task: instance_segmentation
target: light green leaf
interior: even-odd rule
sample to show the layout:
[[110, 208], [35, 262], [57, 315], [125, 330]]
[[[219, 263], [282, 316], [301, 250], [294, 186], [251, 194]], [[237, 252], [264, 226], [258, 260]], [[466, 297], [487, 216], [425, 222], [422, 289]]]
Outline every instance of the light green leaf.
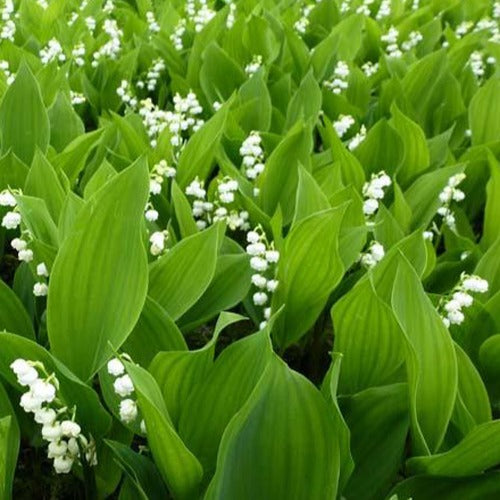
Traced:
[[0, 279], [0, 330], [11, 332], [35, 340], [35, 335], [31, 321], [29, 316], [21, 301], [11, 288], [10, 288]]
[[469, 108], [469, 121], [472, 134], [472, 144], [477, 145], [495, 141], [500, 137], [500, 80], [496, 76], [492, 76], [485, 85], [481, 87], [471, 100]]

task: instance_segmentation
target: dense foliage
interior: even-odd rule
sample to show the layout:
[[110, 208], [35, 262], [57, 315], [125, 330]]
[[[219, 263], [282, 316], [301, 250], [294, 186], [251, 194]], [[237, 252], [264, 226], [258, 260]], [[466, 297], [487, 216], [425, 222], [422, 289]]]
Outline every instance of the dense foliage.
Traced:
[[0, 498], [81, 498], [160, 499], [246, 500], [481, 499], [500, 498], [500, 355], [500, 3], [489, 0], [215, 0], [3, 0], [0, 7]]

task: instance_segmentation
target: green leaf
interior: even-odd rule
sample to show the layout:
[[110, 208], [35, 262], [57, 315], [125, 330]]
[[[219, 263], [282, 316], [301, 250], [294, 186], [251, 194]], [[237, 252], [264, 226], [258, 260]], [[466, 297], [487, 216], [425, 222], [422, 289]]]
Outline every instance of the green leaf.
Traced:
[[45, 154], [48, 148], [50, 133], [50, 127], [48, 115], [43, 102], [39, 85], [33, 74], [26, 63], [22, 63], [17, 73], [16, 78], [5, 94], [0, 106], [0, 133], [2, 144], [2, 152], [5, 153], [11, 149], [13, 153], [25, 163], [30, 165], [37, 147]]
[[124, 352], [133, 353], [134, 361], [146, 368], [158, 352], [175, 350], [180, 351], [187, 350], [186, 343], [181, 332], [175, 323], [161, 306], [150, 297], [148, 296], [145, 303], [138, 320], [123, 346]]
[[405, 444], [409, 426], [407, 400], [408, 396], [406, 384], [395, 384], [368, 389], [342, 401], [342, 410], [351, 433], [351, 448], [355, 466], [352, 476], [343, 493], [346, 498], [355, 498], [360, 500], [384, 498], [388, 488], [395, 480], [402, 463], [405, 450]]
[[29, 316], [21, 301], [11, 288], [10, 288], [0, 279], [0, 330], [11, 332], [35, 340], [35, 335], [31, 321]]
[[472, 134], [472, 145], [484, 144], [498, 140], [500, 133], [500, 79], [494, 76], [489, 79], [485, 85], [481, 87], [471, 100], [469, 108], [469, 121]]
[[176, 219], [179, 226], [181, 237], [185, 238], [198, 232], [198, 229], [192, 213], [192, 209], [190, 204], [186, 197], [175, 181], [173, 181], [171, 189], [172, 193], [171, 194]]
[[120, 467], [134, 485], [136, 490], [136, 495], [143, 500], [164, 500], [168, 495], [157, 468], [146, 456], [136, 453], [127, 446], [117, 441], [106, 439], [104, 442], [112, 451], [116, 461]]
[[0, 441], [1, 445], [0, 460], [0, 498], [12, 498], [12, 489], [20, 445], [20, 429], [12, 406], [7, 392], [2, 384], [0, 384]]
[[79, 376], [86, 380], [99, 370], [111, 353], [110, 343], [116, 350], [124, 342], [138, 318], [146, 296], [147, 286], [147, 257], [141, 238], [144, 208], [148, 194], [148, 172], [145, 160], [139, 160], [111, 180], [88, 201], [78, 216], [71, 233], [62, 244], [53, 267], [49, 286], [47, 319], [49, 339], [53, 353]]
[[273, 355], [267, 369], [247, 402], [231, 421], [224, 434], [218, 456], [216, 473], [205, 496], [206, 500], [237, 498], [241, 500], [266, 499], [304, 499], [319, 500], [336, 497], [339, 474], [339, 447], [333, 416], [326, 402], [317, 389], [304, 377], [289, 369], [281, 359]]
[[442, 320], [424, 291], [417, 275], [407, 260], [401, 257], [398, 266], [392, 294], [392, 305], [399, 323], [404, 333], [406, 354], [407, 373], [409, 388], [413, 453], [422, 454], [434, 453], [442, 443], [453, 409], [457, 392], [458, 369], [453, 342]]
[[298, 222], [286, 238], [278, 269], [279, 286], [273, 297], [272, 307], [275, 312], [284, 303], [285, 310], [277, 322], [276, 328], [273, 332], [274, 338], [281, 347], [286, 347], [299, 339], [314, 323], [323, 309], [330, 294], [343, 276], [344, 268], [338, 249], [338, 238], [340, 227], [345, 210], [345, 206], [320, 212]]
[[493, 155], [488, 150], [488, 160], [490, 171], [490, 178], [486, 187], [486, 202], [484, 218], [483, 235], [481, 241], [482, 248], [487, 248], [493, 244], [498, 237], [500, 237], [500, 226], [498, 223], [498, 215], [500, 212], [500, 164]]
[[44, 156], [37, 148], [31, 168], [26, 179], [24, 190], [24, 194], [44, 199], [53, 221], [58, 222], [61, 210], [66, 197], [66, 190], [63, 186], [56, 172], [52, 166]]
[[302, 81], [297, 91], [291, 100], [288, 106], [285, 127], [286, 130], [290, 129], [297, 121], [301, 119], [306, 123], [310, 122], [315, 123], [321, 108], [322, 100], [322, 93], [311, 69]]
[[408, 460], [407, 465], [408, 470], [414, 474], [424, 474], [454, 477], [465, 477], [480, 473], [500, 463], [500, 421], [482, 423], [465, 436], [463, 440], [449, 451], [431, 456], [425, 457], [415, 457]]
[[179, 427], [179, 433], [186, 444], [196, 455], [203, 465], [205, 478], [209, 478], [213, 472], [220, 440], [229, 422], [245, 403], [262, 375], [272, 355], [272, 349], [268, 333], [265, 329], [258, 333], [245, 338], [234, 343], [225, 349], [217, 359], [208, 375], [194, 387], [191, 395], [184, 405], [180, 416]]
[[400, 111], [394, 102], [391, 108], [392, 119], [391, 123], [401, 138], [403, 143], [403, 155], [401, 161], [400, 167], [397, 172], [397, 176], [402, 185], [406, 185], [408, 181], [416, 177], [428, 167], [430, 162], [429, 153], [424, 132], [420, 126], [407, 117]]
[[146, 370], [130, 363], [126, 363], [126, 369], [133, 382], [139, 406], [146, 425], [149, 446], [156, 464], [173, 497], [180, 500], [197, 498], [199, 486], [203, 471], [201, 466], [196, 458], [185, 445], [173, 427], [160, 390], [153, 377]]
[[58, 230], [56, 225], [49, 212], [47, 205], [43, 199], [30, 196], [17, 196], [16, 198], [23, 222], [34, 237], [46, 244], [57, 248], [58, 244]]
[[75, 111], [69, 99], [65, 93], [59, 92], [54, 103], [48, 111], [48, 115], [50, 122], [50, 144], [57, 152], [61, 151], [72, 141], [79, 136], [85, 133], [85, 129], [84, 125], [79, 115]]
[[190, 307], [194, 305], [207, 289], [215, 273], [218, 251], [223, 237], [224, 225], [217, 224], [204, 231], [195, 234], [181, 241], [159, 259], [151, 267], [150, 272], [149, 295], [160, 304], [174, 321], [184, 314]]

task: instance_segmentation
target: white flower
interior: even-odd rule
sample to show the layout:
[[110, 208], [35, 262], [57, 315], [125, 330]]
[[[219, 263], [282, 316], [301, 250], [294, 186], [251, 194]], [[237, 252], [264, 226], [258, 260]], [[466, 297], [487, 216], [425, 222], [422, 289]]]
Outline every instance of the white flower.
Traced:
[[61, 441], [51, 441], [48, 446], [48, 458], [53, 459], [63, 456], [67, 453], [68, 446], [66, 442], [63, 440], [59, 440]]
[[62, 431], [61, 426], [59, 422], [56, 421], [50, 424], [43, 425], [42, 430], [42, 438], [47, 441], [59, 441], [62, 436]]
[[260, 235], [255, 231], [249, 231], [247, 234], [247, 241], [250, 243], [256, 243], [260, 241]]
[[259, 242], [255, 243], [252, 243], [246, 246], [246, 253], [252, 256], [256, 256], [260, 255], [265, 254], [266, 250], [266, 247], [264, 243]]
[[278, 251], [276, 250], [267, 250], [265, 253], [265, 259], [270, 263], [277, 263], [279, 259], [280, 255]]
[[149, 209], [145, 212], [145, 216], [146, 218], [149, 222], [153, 222], [157, 220], [159, 216], [159, 212], [154, 209]]
[[251, 280], [253, 284], [253, 285], [259, 288], [263, 288], [266, 287], [267, 281], [265, 277], [259, 274], [253, 274]]
[[51, 403], [55, 399], [56, 393], [56, 387], [51, 383], [45, 380], [37, 379], [31, 386], [31, 390], [34, 396], [39, 399], [43, 402]]
[[33, 251], [30, 249], [23, 249], [18, 252], [18, 259], [21, 261], [27, 262], [28, 263], [32, 261], [33, 259]]
[[267, 283], [267, 290], [272, 293], [276, 291], [277, 288], [280, 281], [272, 279], [274, 280], [269, 280]]
[[472, 305], [473, 301], [473, 297], [470, 295], [464, 292], [458, 291], [460, 292], [455, 292], [453, 295], [453, 300], [459, 303], [461, 307], [469, 307]]
[[380, 243], [376, 242], [375, 242], [370, 246], [370, 251], [372, 255], [377, 262], [381, 260], [382, 260], [385, 254], [384, 248]]
[[18, 380], [18, 383], [23, 386], [29, 386], [37, 380], [39, 375], [37, 371], [30, 363], [23, 359], [17, 359], [9, 366], [16, 375]]
[[269, 320], [271, 315], [271, 309], [272, 308], [268, 307], [264, 309], [264, 316], [266, 320]]
[[134, 392], [134, 386], [131, 379], [128, 375], [123, 375], [115, 380], [114, 385], [114, 389], [117, 394], [122, 397], [128, 396]]
[[459, 310], [453, 310], [448, 313], [448, 319], [450, 322], [450, 324], [460, 324], [463, 322], [465, 318], [463, 313]]
[[48, 286], [46, 283], [40, 282], [36, 282], [33, 287], [33, 294], [38, 297], [46, 296], [48, 293]]
[[[79, 456], [79, 449], [77, 440], [75, 438], [71, 437], [67, 442], [68, 448], [68, 452], [73, 456]], [[84, 436], [80, 436], [80, 440], [83, 440], [81, 439], [85, 437]]]
[[65, 455], [67, 456], [58, 456], [54, 458], [54, 462], [53, 463], [55, 472], [59, 474], [66, 474], [70, 472], [71, 471], [74, 460], [72, 457]]
[[379, 202], [375, 199], [368, 199], [364, 201], [363, 206], [363, 211], [365, 215], [372, 215], [378, 210]]
[[20, 399], [20, 405], [24, 410], [26, 412], [34, 412], [40, 409], [43, 403], [44, 402], [35, 396], [32, 391], [28, 391], [23, 394]]
[[0, 206], [4, 206], [15, 207], [17, 203], [15, 198], [9, 191], [5, 190], [1, 192], [0, 193]]
[[424, 231], [423, 234], [424, 239], [430, 241], [432, 241], [434, 237], [434, 233], [431, 231]]
[[11, 244], [12, 248], [19, 252], [20, 251], [26, 249], [27, 245], [27, 243], [26, 241], [19, 238], [14, 238], [11, 242]]
[[452, 299], [445, 304], [444, 309], [448, 312], [458, 311], [460, 310], [462, 306], [460, 302], [458, 300]]
[[1, 225], [7, 229], [15, 229], [20, 225], [21, 221], [21, 216], [19, 213], [10, 211], [5, 214], [2, 220], [2, 224]]
[[339, 115], [338, 120], [333, 122], [333, 126], [338, 136], [342, 138], [349, 129], [355, 122], [354, 118], [350, 115]]
[[73, 421], [69, 420], [65, 420], [61, 422], [61, 430], [63, 435], [67, 437], [72, 437], [77, 438], [81, 433], [81, 429], [80, 425]]
[[260, 322], [259, 326], [259, 330], [263, 330], [267, 325], [267, 321], [263, 321], [261, 322]]
[[251, 268], [257, 271], [262, 272], [267, 270], [268, 268], [268, 261], [260, 257], [256, 256], [255, 256], [251, 258], [250, 263]]
[[123, 364], [118, 358], [114, 358], [107, 362], [107, 370], [110, 375], [117, 377], [121, 375], [125, 372], [125, 369]]
[[123, 422], [127, 423], [131, 423], [137, 418], [138, 412], [137, 406], [136, 402], [130, 399], [125, 399], [120, 402], [119, 411], [120, 418]]
[[268, 296], [266, 293], [262, 292], [255, 292], [253, 296], [253, 301], [255, 305], [259, 305], [260, 306], [264, 305], [267, 301], [268, 300]]
[[165, 247], [165, 234], [160, 231], [152, 233], [149, 240], [151, 244], [150, 251], [152, 255], [156, 256], [160, 254], [164, 251]]
[[226, 203], [232, 203], [234, 200], [234, 193], [230, 192], [226, 192], [228, 193], [221, 193], [219, 197], [220, 197], [221, 202]]
[[54, 409], [50, 408], [41, 408], [35, 411], [34, 418], [35, 422], [44, 425], [49, 425], [54, 423], [56, 419], [57, 415]]
[[146, 424], [144, 420], [141, 420], [140, 425], [140, 429], [143, 434], [146, 434], [147, 433]]
[[161, 183], [157, 181], [152, 179], [151, 181], [150, 179], [150, 185], [149, 190], [151, 194], [156, 195], [160, 194], [162, 189], [162, 187]]
[[45, 263], [43, 262], [41, 263], [39, 263], [36, 268], [36, 272], [38, 276], [47, 277], [49, 276], [48, 270]]
[[480, 293], [485, 293], [488, 291], [489, 285], [487, 281], [477, 276], [470, 276], [463, 281], [463, 288], [468, 291]]

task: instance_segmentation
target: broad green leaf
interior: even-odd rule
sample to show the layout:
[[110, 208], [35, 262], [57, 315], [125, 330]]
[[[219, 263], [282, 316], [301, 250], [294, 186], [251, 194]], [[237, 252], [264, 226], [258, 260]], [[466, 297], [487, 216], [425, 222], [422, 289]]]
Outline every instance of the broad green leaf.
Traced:
[[120, 467], [134, 485], [136, 497], [142, 500], [164, 500], [168, 495], [157, 468], [146, 456], [136, 453], [127, 446], [117, 441], [106, 439], [105, 443], [112, 451], [116, 461]]
[[0, 441], [1, 445], [0, 452], [0, 498], [8, 499], [12, 497], [12, 487], [16, 470], [16, 466], [20, 445], [20, 429], [11, 403], [8, 396], [7, 392], [2, 384], [0, 384]]
[[139, 407], [145, 422], [148, 438], [148, 443], [158, 469], [174, 498], [180, 500], [197, 498], [203, 471], [199, 462], [183, 442], [173, 427], [160, 390], [151, 374], [142, 368], [131, 363], [126, 363], [126, 369], [133, 381]]
[[241, 86], [239, 90], [239, 97], [242, 102], [241, 111], [238, 112], [238, 123], [248, 134], [253, 130], [268, 131], [271, 124], [272, 104], [268, 88], [264, 79], [264, 71], [258, 71]]
[[186, 343], [180, 330], [164, 309], [156, 302], [148, 295], [138, 320], [123, 346], [124, 351], [133, 355], [134, 361], [146, 368], [157, 353], [163, 351], [169, 351], [173, 350], [178, 351], [187, 350]]
[[394, 384], [365, 390], [351, 397], [342, 400], [342, 410], [351, 433], [351, 449], [355, 465], [354, 471], [343, 493], [346, 498], [355, 498], [361, 500], [383, 498], [389, 487], [395, 480], [403, 460], [409, 425], [407, 401], [407, 384]]
[[43, 199], [35, 197], [22, 195], [16, 197], [20, 213], [21, 213], [23, 222], [34, 237], [46, 244], [57, 248], [58, 244], [58, 230], [56, 225], [50, 214], [46, 203]]
[[35, 335], [32, 323], [28, 314], [21, 301], [11, 288], [10, 288], [0, 279], [0, 330], [7, 331], [35, 340]]
[[48, 111], [48, 115], [50, 122], [50, 144], [57, 152], [62, 151], [72, 140], [85, 133], [85, 128], [81, 119], [74, 109], [69, 99], [65, 93], [59, 92], [54, 103]]
[[299, 163], [308, 169], [310, 154], [312, 147], [312, 140], [309, 127], [299, 120], [291, 129], [267, 159], [265, 171], [259, 176], [258, 183], [260, 190], [259, 200], [262, 208], [268, 215], [272, 216], [280, 204], [285, 224], [291, 221], [294, 211], [294, 196], [297, 188]]
[[284, 499], [295, 500], [302, 499], [319, 500], [336, 497], [340, 463], [338, 438], [335, 432], [335, 423], [330, 409], [318, 390], [304, 377], [289, 369], [281, 359], [273, 355], [262, 378], [243, 407], [230, 422], [223, 436], [218, 456], [216, 473], [205, 496], [206, 500], [237, 498], [241, 500], [266, 499]]
[[496, 76], [492, 76], [485, 85], [481, 87], [471, 100], [469, 108], [469, 121], [472, 134], [472, 144], [477, 145], [495, 141], [499, 139], [500, 131], [500, 80]]
[[312, 70], [310, 70], [302, 81], [297, 91], [291, 100], [288, 106], [285, 128], [287, 130], [291, 128], [297, 121], [301, 119], [306, 123], [310, 122], [315, 123], [321, 108], [322, 98], [321, 91], [317, 82], [313, 75]]
[[340, 227], [346, 206], [319, 212], [297, 223], [286, 238], [278, 269], [279, 286], [273, 297], [272, 307], [275, 312], [283, 303], [286, 309], [278, 320], [276, 328], [273, 332], [274, 338], [281, 347], [285, 347], [297, 341], [314, 323], [324, 307], [330, 294], [343, 276], [344, 268], [338, 249], [338, 239]]
[[335, 334], [335, 350], [344, 355], [340, 377], [340, 389], [342, 394], [354, 394], [367, 388], [386, 384], [400, 367], [404, 360], [401, 337], [402, 333], [392, 310], [378, 295], [371, 279], [361, 280], [331, 308]]
[[499, 464], [500, 460], [500, 421], [494, 421], [481, 424], [474, 429], [458, 444], [453, 448], [446, 452], [426, 457], [413, 457], [408, 460], [407, 465], [410, 472], [414, 474], [424, 474], [454, 477], [465, 477], [480, 473]]
[[71, 233], [62, 244], [51, 273], [48, 298], [48, 333], [53, 353], [80, 377], [87, 380], [103, 365], [111, 353], [110, 344], [116, 349], [123, 343], [131, 331], [138, 318], [146, 296], [147, 286], [147, 258], [141, 235], [144, 208], [148, 193], [148, 175], [145, 161], [139, 160], [130, 167], [111, 180], [89, 200], [78, 216]]
[[66, 197], [66, 190], [63, 186], [56, 172], [52, 166], [44, 156], [39, 149], [36, 150], [32, 165], [28, 174], [24, 188], [24, 194], [35, 197], [42, 198], [45, 202], [52, 218], [53, 222], [58, 222], [61, 210]]
[[223, 237], [224, 225], [217, 224], [204, 231], [195, 234], [181, 241], [151, 266], [150, 272], [149, 295], [160, 304], [174, 321], [184, 314], [190, 307], [194, 305], [207, 289], [215, 273], [218, 251]]
[[0, 191], [9, 187], [13, 189], [23, 189], [28, 172], [28, 167], [10, 151], [0, 158]]
[[198, 229], [192, 213], [192, 209], [190, 204], [186, 197], [175, 181], [172, 181], [171, 196], [177, 222], [179, 226], [181, 237], [185, 238], [198, 232]]
[[102, 187], [112, 178], [117, 174], [116, 170], [113, 167], [109, 162], [105, 160], [99, 167], [92, 176], [89, 181], [85, 185], [84, 192], [84, 198], [87, 200]]
[[441, 444], [452, 413], [457, 393], [458, 374], [456, 357], [452, 339], [443, 322], [425, 293], [418, 277], [414, 270], [406, 259], [400, 258], [392, 292], [392, 306], [399, 323], [404, 333], [407, 372], [410, 400], [410, 408], [413, 454], [427, 454], [436, 452]]
[[183, 407], [179, 423], [179, 433], [186, 444], [195, 454], [202, 464], [204, 469], [205, 479], [209, 478], [215, 468], [217, 452], [221, 438], [230, 420], [243, 406], [261, 377], [272, 355], [272, 349], [268, 333], [265, 329], [258, 333], [245, 338], [232, 344], [223, 351], [204, 380], [197, 384], [188, 400]]
[[230, 309], [235, 306], [244, 299], [247, 295], [251, 285], [251, 277], [253, 273], [248, 261], [248, 255], [240, 254], [220, 255], [218, 258], [215, 273], [209, 286], [200, 298], [179, 320], [179, 325], [183, 331], [188, 331], [193, 329], [197, 326], [207, 322], [215, 316], [221, 311]]
[[10, 150], [20, 159], [27, 164], [30, 165], [37, 147], [45, 154], [48, 148], [50, 133], [50, 127], [48, 115], [43, 102], [40, 88], [36, 79], [26, 63], [22, 63], [17, 73], [16, 78], [5, 94], [0, 106], [0, 133], [2, 145], [2, 152], [5, 153]]
[[76, 419], [84, 430], [85, 434], [90, 433], [97, 440], [107, 432], [111, 424], [111, 418], [101, 404], [97, 393], [90, 387], [82, 382], [62, 363], [37, 343], [20, 336], [8, 333], [0, 333], [0, 373], [7, 382], [18, 391], [25, 392], [25, 388], [19, 385], [16, 378], [9, 365], [16, 359], [20, 358], [42, 362], [49, 373], [55, 373], [60, 383], [60, 394], [69, 407], [76, 406]]
[[416, 177], [428, 167], [430, 162], [429, 153], [424, 133], [420, 126], [407, 117], [400, 111], [394, 102], [391, 108], [392, 119], [391, 123], [400, 137], [403, 143], [403, 155], [401, 161], [400, 167], [397, 172], [397, 176], [402, 185], [406, 185], [408, 181]]
[[500, 212], [500, 164], [492, 154], [488, 151], [488, 160], [490, 171], [490, 178], [486, 187], [486, 202], [484, 220], [483, 235], [481, 241], [481, 245], [485, 248], [491, 246], [500, 235], [500, 227], [498, 223], [498, 215]]

